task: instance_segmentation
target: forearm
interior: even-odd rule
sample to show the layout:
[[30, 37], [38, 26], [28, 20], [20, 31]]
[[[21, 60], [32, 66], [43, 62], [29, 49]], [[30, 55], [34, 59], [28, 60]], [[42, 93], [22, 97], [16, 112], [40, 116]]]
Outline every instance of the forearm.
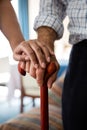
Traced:
[[25, 40], [24, 39], [20, 29], [20, 26], [19, 26], [17, 18], [13, 8], [10, 2], [8, 1], [10, 0], [0, 0], [0, 28], [3, 33], [7, 38], [10, 43], [12, 50], [14, 50], [17, 45], [21, 42]]
[[37, 35], [38, 39], [40, 42], [44, 42], [45, 45], [51, 47], [54, 51], [54, 41], [58, 39], [58, 36], [56, 32], [51, 28], [46, 26], [41, 26], [43, 27], [39, 27], [37, 30]]
[[43, 27], [39, 27], [37, 30], [38, 38], [39, 40], [42, 39], [46, 41], [47, 43], [48, 41], [55, 42], [53, 41], [57, 40], [58, 37], [56, 32], [51, 28], [46, 26], [41, 26]]

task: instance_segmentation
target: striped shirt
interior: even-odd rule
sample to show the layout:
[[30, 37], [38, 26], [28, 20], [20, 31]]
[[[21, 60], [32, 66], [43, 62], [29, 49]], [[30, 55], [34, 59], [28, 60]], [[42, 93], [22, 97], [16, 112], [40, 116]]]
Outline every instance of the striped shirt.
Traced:
[[70, 34], [69, 40], [71, 44], [74, 44], [84, 39], [87, 39], [87, 0], [40, 0], [40, 7], [39, 14], [35, 19], [34, 29], [36, 30], [38, 27], [43, 26], [47, 26], [52, 28], [57, 32], [58, 36], [62, 37], [64, 29], [63, 25], [63, 21], [66, 16], [68, 15], [70, 23], [69, 21], [69, 23], [68, 27]]

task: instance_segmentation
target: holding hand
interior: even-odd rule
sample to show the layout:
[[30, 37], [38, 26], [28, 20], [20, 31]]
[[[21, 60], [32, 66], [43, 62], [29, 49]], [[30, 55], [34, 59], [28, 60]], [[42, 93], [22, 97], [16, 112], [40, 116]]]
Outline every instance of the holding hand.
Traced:
[[48, 27], [41, 27], [37, 30], [38, 34], [38, 38], [33, 40], [25, 41], [24, 41], [21, 43], [15, 48], [13, 58], [19, 61], [20, 61], [20, 67], [27, 72], [33, 77], [35, 78], [40, 86], [43, 84], [44, 80], [45, 73], [47, 65], [52, 61], [54, 61], [55, 64], [57, 68], [57, 71], [49, 77], [48, 81], [47, 82], [48, 87], [51, 87], [53, 82], [54, 82], [57, 76], [57, 72], [59, 69], [59, 65], [54, 54], [54, 41], [55, 41], [57, 37], [56, 32], [52, 29]]
[[43, 43], [38, 41], [38, 40], [32, 40], [28, 41], [24, 41], [19, 44], [14, 50], [14, 55], [13, 56], [15, 60], [22, 61], [29, 61], [30, 60], [34, 67], [37, 68], [39, 64], [42, 68], [45, 68], [46, 67], [46, 63], [49, 62], [50, 62], [50, 53], [54, 54], [53, 53], [53, 51], [52, 50], [48, 50], [47, 46], [44, 45], [46, 44], [41, 44]]
[[[47, 67], [46, 69], [41, 67], [40, 65], [37, 69], [28, 61], [26, 63], [24, 62], [18, 62], [20, 63], [21, 73], [22, 74], [24, 74], [25, 71], [27, 70], [27, 71], [32, 77], [36, 79], [39, 86], [42, 86], [44, 84], [46, 76], [46, 71]], [[50, 75], [51, 76], [47, 78], [48, 80], [47, 81], [47, 85], [50, 89], [51, 88], [53, 83], [56, 79], [58, 71], [60, 67], [54, 55], [52, 58], [51, 56], [51, 62], [48, 64], [47, 64], [46, 68], [50, 63], [54, 63], [56, 67], [56, 68], [55, 72]], [[50, 67], [49, 70], [53, 69], [54, 66], [51, 65], [51, 69]], [[22, 71], [25, 70], [24, 72]], [[20, 70], [19, 71], [20, 73]]]

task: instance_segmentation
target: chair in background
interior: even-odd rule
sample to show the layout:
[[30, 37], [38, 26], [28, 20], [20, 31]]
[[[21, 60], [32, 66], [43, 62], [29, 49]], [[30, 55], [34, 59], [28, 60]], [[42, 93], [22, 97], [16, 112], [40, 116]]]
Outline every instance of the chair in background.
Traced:
[[7, 86], [10, 76], [9, 65], [10, 67], [9, 62], [9, 57], [2, 57], [4, 58], [0, 58], [0, 86]]
[[[14, 63], [15, 64], [10, 64], [10, 70], [9, 68], [10, 74], [10, 78], [7, 86], [8, 88], [8, 98], [7, 96], [8, 100], [8, 101], [12, 101], [11, 100], [20, 96], [21, 83], [20, 78], [20, 73], [18, 72], [17, 63], [16, 64]], [[10, 63], [11, 63], [11, 62], [10, 61]]]
[[33, 78], [28, 74], [25, 75], [27, 76], [21, 76], [21, 103], [20, 112], [23, 112], [24, 105], [23, 101], [25, 96], [26, 97], [31, 97], [33, 102], [33, 108], [35, 105], [35, 100], [36, 98], [40, 98], [40, 89], [35, 79]]

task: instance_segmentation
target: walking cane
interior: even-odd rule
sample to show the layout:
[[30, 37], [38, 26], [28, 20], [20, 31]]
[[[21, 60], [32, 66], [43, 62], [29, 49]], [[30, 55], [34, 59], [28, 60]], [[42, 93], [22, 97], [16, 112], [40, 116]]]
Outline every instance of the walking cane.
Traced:
[[[52, 63], [48, 64], [45, 74], [45, 76], [43, 86], [40, 87], [40, 110], [41, 114], [40, 112], [41, 118], [41, 130], [49, 130], [49, 118], [48, 103], [48, 92], [47, 81], [50, 76], [55, 72], [57, 68], [54, 62], [50, 62]], [[18, 69], [20, 73], [21, 74], [25, 76], [26, 74], [26, 73], [21, 67], [20, 69], [20, 64], [18, 64]]]
[[47, 81], [50, 76], [55, 72], [57, 67], [56, 66], [54, 62], [51, 62], [47, 67], [45, 74], [45, 78], [44, 81], [43, 86], [40, 87], [40, 93], [41, 97], [40, 102], [41, 100], [40, 106], [41, 104], [40, 108], [41, 112], [41, 130], [49, 130], [49, 117], [48, 102], [48, 92]]

